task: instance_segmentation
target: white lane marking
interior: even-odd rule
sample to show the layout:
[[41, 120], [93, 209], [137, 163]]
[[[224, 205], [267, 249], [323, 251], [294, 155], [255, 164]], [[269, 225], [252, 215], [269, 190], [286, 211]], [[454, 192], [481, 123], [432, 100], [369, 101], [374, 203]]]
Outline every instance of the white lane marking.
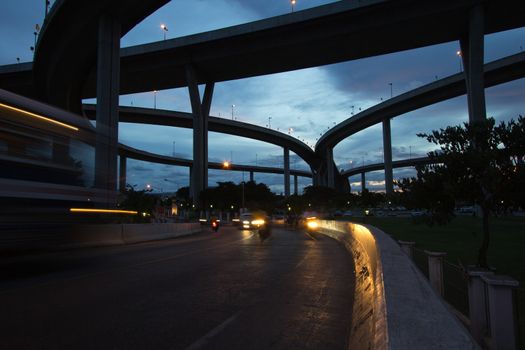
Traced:
[[307, 259], [309, 254], [309, 252], [307, 252], [301, 260], [295, 265], [295, 269], [299, 268]]
[[307, 231], [305, 231], [305, 235], [311, 239], [315, 241], [319, 240], [317, 239], [313, 236]]
[[205, 336], [198, 340], [184, 350], [196, 350], [201, 348], [208, 344], [210, 340], [222, 331], [240, 315], [242, 311], [239, 311], [239, 312], [232, 316], [216, 327], [206, 334]]

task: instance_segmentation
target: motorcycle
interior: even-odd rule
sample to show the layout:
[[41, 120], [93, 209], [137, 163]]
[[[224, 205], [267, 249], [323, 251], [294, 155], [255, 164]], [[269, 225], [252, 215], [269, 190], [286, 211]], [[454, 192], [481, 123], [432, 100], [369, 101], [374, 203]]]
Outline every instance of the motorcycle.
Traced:
[[218, 220], [212, 220], [211, 223], [212, 230], [215, 232], [217, 232], [219, 228], [220, 224]]

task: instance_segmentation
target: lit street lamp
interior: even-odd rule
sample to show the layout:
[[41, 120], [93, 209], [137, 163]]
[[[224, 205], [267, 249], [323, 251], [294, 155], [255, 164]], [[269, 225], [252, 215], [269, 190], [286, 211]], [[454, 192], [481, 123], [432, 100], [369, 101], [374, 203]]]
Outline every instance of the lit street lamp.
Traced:
[[168, 31], [168, 29], [166, 25], [165, 24], [161, 24], [160, 27], [163, 31], [164, 37], [163, 35], [164, 39], [165, 41], [166, 39], [166, 34]]
[[294, 11], [294, 5], [296, 4], [296, 0], [291, 0], [291, 6], [292, 14]]
[[459, 72], [462, 72], [463, 68], [462, 70], [462, 54], [461, 50], [458, 50], [456, 53], [456, 54], [459, 58]]

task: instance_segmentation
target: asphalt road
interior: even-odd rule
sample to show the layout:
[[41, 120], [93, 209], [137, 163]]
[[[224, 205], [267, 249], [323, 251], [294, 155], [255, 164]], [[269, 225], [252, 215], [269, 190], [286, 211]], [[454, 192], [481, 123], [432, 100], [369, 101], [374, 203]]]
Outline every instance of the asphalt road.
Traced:
[[256, 234], [223, 226], [217, 234], [209, 231], [190, 237], [124, 246], [86, 249], [21, 258], [11, 258], [0, 261], [0, 348], [5, 349], [345, 349], [348, 341], [354, 283], [352, 260], [341, 244], [327, 237], [310, 237], [300, 232], [275, 227], [272, 237], [261, 243]]

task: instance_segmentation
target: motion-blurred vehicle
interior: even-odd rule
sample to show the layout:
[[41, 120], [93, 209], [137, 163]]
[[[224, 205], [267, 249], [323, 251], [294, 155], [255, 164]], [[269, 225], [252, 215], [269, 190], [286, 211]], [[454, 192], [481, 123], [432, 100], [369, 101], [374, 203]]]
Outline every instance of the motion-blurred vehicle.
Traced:
[[286, 224], [285, 223], [285, 219], [284, 215], [278, 214], [272, 216], [272, 223], [282, 225]]
[[241, 224], [243, 229], [251, 230], [257, 232], [261, 241], [269, 237], [271, 233], [270, 221], [269, 218], [264, 211], [254, 211], [250, 212], [241, 214], [240, 219]]
[[211, 226], [213, 231], [216, 232], [217, 232], [220, 226], [220, 220], [216, 219], [212, 219], [211, 222]]
[[301, 226], [309, 232], [314, 232], [318, 230], [320, 217], [318, 213], [314, 211], [307, 211], [302, 214], [302, 216], [300, 222]]

